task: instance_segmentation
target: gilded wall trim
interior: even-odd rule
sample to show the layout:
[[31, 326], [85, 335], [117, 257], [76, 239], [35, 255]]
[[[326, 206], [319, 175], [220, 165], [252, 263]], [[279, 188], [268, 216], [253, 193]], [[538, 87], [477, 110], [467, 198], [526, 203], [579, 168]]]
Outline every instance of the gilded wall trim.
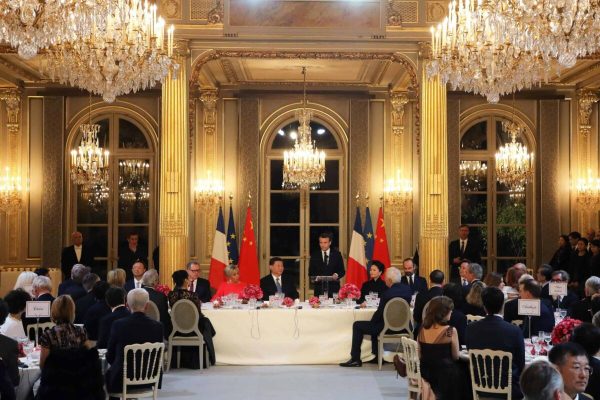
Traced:
[[370, 105], [368, 99], [352, 99], [350, 105], [350, 122], [349, 157], [350, 189], [348, 199], [352, 200], [357, 192], [364, 193], [368, 192], [370, 178], [369, 145], [369, 113]]
[[[248, 98], [242, 98], [240, 101], [240, 124], [238, 170], [240, 173], [238, 179], [238, 205], [239, 209], [237, 214], [241, 218], [245, 217], [245, 210], [248, 204], [247, 197], [250, 192], [251, 196], [250, 205], [252, 210], [255, 232], [261, 232], [258, 226], [259, 217], [258, 213], [259, 199], [259, 171], [257, 167], [261, 164], [259, 159], [260, 153], [260, 112], [259, 114], [260, 103], [258, 99]], [[242, 220], [238, 220], [237, 227], [238, 232], [243, 232], [244, 228]]]

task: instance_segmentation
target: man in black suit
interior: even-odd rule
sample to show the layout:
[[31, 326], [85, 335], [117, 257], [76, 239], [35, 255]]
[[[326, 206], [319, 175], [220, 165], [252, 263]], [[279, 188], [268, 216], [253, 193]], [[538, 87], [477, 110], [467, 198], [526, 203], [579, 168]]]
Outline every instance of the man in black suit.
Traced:
[[132, 278], [126, 281], [124, 288], [128, 292], [135, 288], [142, 288], [143, 284], [142, 278], [144, 274], [147, 270], [147, 268], [144, 262], [137, 260], [131, 268], [132, 274]]
[[361, 353], [361, 346], [364, 335], [370, 335], [372, 343], [372, 352], [375, 357], [368, 362], [377, 362], [378, 342], [378, 336], [381, 332], [384, 326], [384, 318], [383, 313], [385, 306], [391, 299], [399, 297], [403, 299], [410, 304], [412, 294], [412, 290], [406, 285], [401, 283], [401, 271], [394, 267], [389, 267], [385, 273], [385, 279], [388, 289], [384, 293], [377, 309], [370, 321], [358, 321], [354, 322], [352, 330], [352, 342], [350, 355], [351, 359], [339, 365], [343, 367], [358, 367], [362, 366]]
[[592, 276], [586, 280], [584, 289], [585, 297], [572, 305], [568, 312], [568, 316], [575, 319], [578, 319], [584, 322], [591, 322], [593, 317], [592, 308], [592, 296], [596, 296], [600, 295], [600, 277], [596, 276]]
[[162, 324], [149, 318], [144, 313], [149, 301], [149, 296], [147, 291], [143, 289], [133, 289], [127, 295], [127, 304], [132, 313], [131, 315], [113, 322], [109, 339], [106, 358], [110, 366], [106, 373], [106, 385], [109, 393], [122, 392], [123, 374], [124, 349], [128, 344], [156, 343], [162, 343], [164, 337]]
[[[596, 356], [600, 350], [600, 328], [589, 323], [582, 323], [573, 330], [570, 340], [572, 342], [580, 344], [584, 349], [588, 357], [590, 365], [593, 371], [600, 371], [600, 360]], [[600, 375], [596, 374], [592, 374], [589, 379], [585, 392], [590, 395], [595, 399], [600, 399]]]
[[[431, 288], [427, 291], [419, 292], [416, 296], [413, 314], [413, 318], [417, 324], [421, 324], [422, 320], [422, 316], [423, 310], [425, 306], [432, 298], [443, 295], [443, 289], [444, 273], [439, 270], [435, 270], [430, 273]], [[417, 329], [414, 330], [417, 332]]]
[[[549, 296], [549, 290], [547, 290], [548, 294], [548, 299], [551, 303], [553, 310], [558, 308], [566, 310], [570, 309], [574, 304], [578, 302], [579, 298], [575, 292], [568, 288], [566, 296]], [[568, 273], [563, 270], [558, 270], [551, 273], [551, 282], [563, 282], [568, 283], [570, 278]], [[544, 298], [544, 288], [542, 288], [542, 298]]]
[[172, 323], [168, 308], [168, 300], [166, 295], [154, 289], [159, 280], [158, 272], [154, 269], [150, 269], [145, 272], [142, 278], [143, 284], [143, 288], [148, 292], [150, 301], [156, 305], [159, 312], [160, 321], [163, 325], [163, 327], [165, 338], [168, 338], [172, 330]]
[[74, 322], [79, 324], [83, 323], [85, 315], [89, 309], [96, 302], [96, 298], [92, 290], [95, 284], [99, 281], [99, 277], [95, 274], [91, 273], [86, 275], [83, 281], [82, 285], [86, 293], [84, 296], [82, 296], [75, 301], [75, 320]]
[[459, 280], [459, 270], [462, 259], [467, 259], [474, 263], [481, 264], [481, 247], [479, 242], [473, 238], [469, 238], [469, 226], [464, 224], [460, 226], [458, 231], [459, 235], [459, 239], [452, 241], [449, 245], [450, 280], [458, 282]]
[[[487, 315], [484, 319], [472, 323], [467, 326], [466, 337], [466, 345], [468, 349], [478, 350], [482, 349], [497, 350], [512, 353], [512, 398], [517, 399], [522, 398], [519, 382], [519, 378], [525, 364], [525, 355], [524, 338], [521, 330], [517, 327], [503, 320], [501, 313], [504, 302], [504, 294], [500, 289], [493, 287], [486, 287], [482, 293], [482, 299]], [[502, 377], [503, 381], [506, 382], [508, 378]]]
[[133, 266], [137, 261], [141, 261], [144, 265], [148, 266], [148, 252], [143, 246], [139, 244], [139, 234], [136, 232], [131, 232], [127, 237], [127, 245], [119, 248], [118, 266], [126, 271], [128, 281], [133, 278], [131, 270]]
[[[340, 287], [339, 280], [345, 276], [344, 262], [339, 251], [331, 248], [333, 234], [325, 232], [320, 234], [319, 241], [320, 251], [312, 254], [310, 259], [309, 268], [309, 276], [313, 277], [318, 276], [330, 276], [334, 279], [328, 283], [328, 296], [332, 297], [333, 293], [339, 292]], [[321, 282], [315, 282], [314, 289], [314, 295], [317, 296], [323, 294], [323, 286]]]
[[577, 343], [571, 342], [565, 342], [554, 346], [549, 352], [548, 359], [558, 370], [563, 378], [564, 390], [569, 399], [584, 400], [592, 400], [594, 398], [584, 393], [591, 375], [593, 371], [591, 370], [588, 357], [583, 347]]
[[278, 257], [274, 257], [269, 260], [269, 268], [272, 273], [260, 279], [260, 286], [263, 292], [263, 300], [268, 301], [270, 296], [274, 295], [277, 293], [281, 293], [285, 296], [294, 299], [299, 298], [299, 294], [293, 281], [290, 276], [283, 275], [284, 269], [283, 260]]
[[88, 291], [83, 287], [82, 283], [85, 276], [89, 274], [90, 269], [82, 264], [75, 264], [71, 270], [71, 277], [60, 284], [58, 290], [58, 295], [67, 294], [71, 296], [74, 301], [84, 296]]
[[210, 284], [208, 280], [200, 278], [200, 274], [201, 270], [200, 265], [195, 261], [191, 261], [186, 264], [186, 269], [188, 273], [188, 278], [190, 283], [188, 289], [189, 291], [197, 294], [199, 298], [202, 302], [210, 302], [212, 296], [210, 288]]
[[99, 322], [99, 331], [97, 344], [97, 348], [103, 349], [107, 348], [112, 325], [115, 321], [126, 317], [130, 315], [130, 313], [125, 304], [126, 294], [125, 289], [118, 287], [112, 287], [107, 290], [105, 297], [106, 304], [111, 308], [111, 313], [101, 318]]
[[[52, 287], [52, 283], [49, 277], [43, 276], [37, 276], [32, 283], [32, 293], [35, 301], [49, 301], [51, 305], [54, 300], [54, 298], [51, 293]], [[24, 328], [25, 328], [27, 334], [30, 334], [27, 331], [27, 326], [38, 322], [41, 323], [46, 323], [51, 321], [50, 317], [38, 318], [29, 318], [23, 317], [22, 319]], [[31, 333], [33, 334], [33, 330]]]
[[563, 399], [563, 382], [560, 373], [548, 362], [539, 360], [533, 362], [525, 367], [520, 378], [520, 384], [525, 400], [559, 400]]
[[401, 283], [406, 284], [410, 287], [413, 293], [419, 293], [427, 291], [428, 287], [426, 279], [416, 274], [416, 270], [417, 266], [413, 262], [412, 258], [406, 258], [403, 262], [404, 275], [402, 278]]
[[552, 272], [553, 270], [551, 266], [547, 264], [542, 264], [538, 269], [536, 275], [536, 279], [539, 284], [541, 288], [541, 293], [540, 298], [545, 299], [552, 301], [552, 297], [549, 294], [549, 284], [552, 279]]
[[470, 291], [473, 282], [477, 281], [481, 281], [483, 274], [483, 270], [482, 266], [476, 263], [470, 262], [462, 262], [460, 267], [464, 269], [461, 272], [462, 278], [466, 281], [466, 285], [463, 286], [463, 294], [466, 300], [466, 297]]
[[528, 300], [540, 300], [540, 316], [520, 316], [518, 313], [518, 299], [508, 301], [505, 305], [505, 309], [504, 318], [507, 323], [517, 319], [523, 320], [523, 333], [525, 337], [529, 337], [529, 319], [531, 319], [531, 331], [533, 335], [540, 331], [551, 332], [555, 324], [554, 314], [551, 308], [545, 301], [541, 301], [540, 297], [541, 289], [537, 282], [532, 279], [527, 279], [519, 284], [519, 295], [521, 299]]
[[101, 318], [111, 313], [111, 309], [105, 301], [105, 295], [110, 286], [106, 281], [99, 281], [93, 286], [92, 292], [95, 298], [95, 302], [87, 311], [84, 316], [83, 321], [87, 334], [88, 339], [92, 341], [97, 341], [99, 333], [99, 323]]
[[72, 245], [63, 248], [61, 255], [61, 270], [63, 274], [63, 280], [71, 276], [71, 269], [76, 264], [81, 264], [91, 268], [94, 268], [94, 254], [91, 246], [83, 242], [83, 235], [79, 232], [73, 232], [71, 236], [72, 241]]

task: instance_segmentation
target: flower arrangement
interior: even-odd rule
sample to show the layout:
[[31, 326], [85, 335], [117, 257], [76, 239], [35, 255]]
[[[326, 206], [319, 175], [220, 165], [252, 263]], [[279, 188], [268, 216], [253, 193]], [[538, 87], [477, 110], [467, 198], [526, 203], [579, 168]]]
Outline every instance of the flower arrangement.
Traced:
[[290, 307], [294, 305], [294, 301], [293, 299], [289, 297], [285, 297], [282, 302], [282, 305], [288, 307]]
[[242, 294], [242, 298], [247, 299], [254, 299], [258, 300], [263, 298], [263, 292], [259, 286], [253, 284], [249, 284], [243, 289]]
[[568, 342], [573, 331], [575, 327], [576, 327], [582, 323], [582, 321], [568, 317], [564, 319], [559, 323], [555, 326], [551, 334], [551, 340], [553, 345]]
[[168, 285], [158, 284], [153, 288], [157, 291], [164, 294], [166, 297], [171, 291], [171, 290]]
[[318, 297], [316, 296], [312, 296], [309, 300], [309, 305], [313, 308], [319, 308], [321, 304], [321, 303]]
[[349, 283], [347, 283], [343, 285], [339, 291], [339, 299], [353, 299], [355, 300], [360, 298], [361, 294], [360, 290], [356, 285]]

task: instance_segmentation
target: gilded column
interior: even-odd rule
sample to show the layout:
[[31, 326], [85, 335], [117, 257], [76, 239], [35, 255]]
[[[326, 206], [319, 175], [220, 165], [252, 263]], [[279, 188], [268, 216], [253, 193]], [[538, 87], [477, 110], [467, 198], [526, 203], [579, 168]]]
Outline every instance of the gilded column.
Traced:
[[421, 84], [422, 92], [421, 100], [422, 118], [422, 147], [420, 163], [421, 167], [420, 186], [420, 238], [419, 242], [420, 274], [426, 278], [433, 269], [441, 269], [448, 278], [448, 180], [447, 145], [447, 105], [446, 88], [437, 77], [433, 79], [428, 79], [423, 67]]
[[188, 68], [186, 56], [179, 56], [179, 70], [168, 74], [162, 86], [162, 111], [160, 164], [160, 200], [159, 223], [160, 267], [160, 282], [165, 283], [170, 283], [172, 274], [175, 270], [184, 268], [189, 256], [188, 246], [189, 226], [189, 196], [188, 117], [188, 105], [189, 89], [187, 72]]

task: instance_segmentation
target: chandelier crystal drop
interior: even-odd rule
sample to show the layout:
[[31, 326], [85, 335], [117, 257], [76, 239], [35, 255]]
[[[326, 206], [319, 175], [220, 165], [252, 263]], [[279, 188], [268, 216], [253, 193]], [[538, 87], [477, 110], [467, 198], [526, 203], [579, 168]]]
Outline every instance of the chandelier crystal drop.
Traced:
[[18, 210], [22, 203], [22, 193], [24, 189], [23, 185], [22, 185], [20, 176], [12, 175], [11, 176], [9, 167], [6, 167], [4, 175], [0, 176], [0, 211], [8, 213]]
[[401, 170], [396, 170], [396, 178], [388, 179], [386, 182], [384, 189], [384, 199], [387, 206], [390, 207], [394, 214], [400, 214], [408, 212], [412, 203], [413, 189], [411, 180], [407, 178], [402, 178]]
[[223, 181], [220, 179], [212, 177], [212, 173], [209, 169], [206, 178], [197, 179], [194, 189], [195, 197], [195, 204], [200, 207], [210, 208], [219, 204], [223, 194], [224, 188]]
[[583, 210], [587, 212], [594, 212], [600, 209], [600, 178], [592, 176], [591, 170], [588, 169], [588, 174], [587, 178], [578, 178], [575, 183], [576, 201]]
[[480, 191], [485, 185], [487, 177], [487, 163], [483, 161], [469, 160], [462, 160], [459, 165], [459, 169], [461, 178], [461, 187], [463, 191]]
[[26, 60], [35, 56], [40, 49], [44, 49], [55, 43], [63, 41], [71, 41], [89, 36], [92, 28], [95, 24], [102, 24], [108, 11], [112, 6], [112, 0], [0, 0], [0, 41], [5, 41], [18, 50], [19, 55]]
[[317, 189], [321, 183], [325, 181], [325, 163], [326, 155], [323, 151], [319, 151], [311, 139], [311, 132], [310, 121], [313, 114], [306, 107], [306, 67], [302, 67], [303, 81], [303, 103], [302, 108], [296, 112], [296, 117], [299, 121], [298, 134], [293, 148], [284, 152], [283, 175], [283, 181], [282, 185], [284, 189]]
[[502, 121], [503, 130], [509, 134], [511, 141], [501, 147], [495, 155], [497, 180], [502, 184], [508, 187], [509, 191], [518, 192], [522, 192], [527, 184], [532, 179], [534, 168], [534, 154], [529, 152], [526, 146], [516, 140], [523, 130], [523, 127], [513, 121]]
[[46, 56], [45, 71], [51, 79], [56, 80], [63, 84], [79, 87], [101, 96], [108, 103], [113, 102], [117, 96], [151, 88], [158, 82], [162, 82], [169, 71], [178, 69], [178, 65], [173, 58], [174, 42], [173, 36], [174, 30], [173, 25], [165, 32], [165, 21], [156, 15], [156, 6], [139, 0], [112, 0], [117, 4], [106, 14], [104, 23], [93, 25], [90, 35], [80, 37], [73, 41], [60, 41], [49, 47]]

